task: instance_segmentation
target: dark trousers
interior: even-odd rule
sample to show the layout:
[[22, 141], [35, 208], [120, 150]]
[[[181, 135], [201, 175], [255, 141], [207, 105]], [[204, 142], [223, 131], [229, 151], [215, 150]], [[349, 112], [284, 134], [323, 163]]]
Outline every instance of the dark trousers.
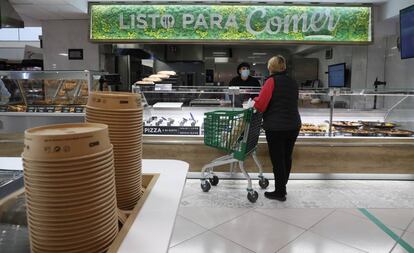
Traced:
[[292, 163], [292, 155], [294, 147], [297, 137], [299, 133], [299, 130], [290, 130], [288, 131], [266, 131], [266, 137], [268, 145], [269, 153], [273, 167], [273, 171], [275, 179], [275, 186], [276, 192], [282, 194], [286, 194], [286, 187], [289, 177], [291, 169]]

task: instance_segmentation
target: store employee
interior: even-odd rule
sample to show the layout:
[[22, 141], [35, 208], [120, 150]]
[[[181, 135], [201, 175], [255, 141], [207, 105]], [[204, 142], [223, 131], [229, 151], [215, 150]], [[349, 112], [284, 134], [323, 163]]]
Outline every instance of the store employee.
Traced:
[[243, 62], [237, 66], [237, 72], [238, 76], [234, 77], [230, 82], [229, 86], [240, 86], [238, 87], [245, 86], [260, 87], [260, 84], [258, 80], [251, 76], [250, 75], [250, 66], [247, 62]]

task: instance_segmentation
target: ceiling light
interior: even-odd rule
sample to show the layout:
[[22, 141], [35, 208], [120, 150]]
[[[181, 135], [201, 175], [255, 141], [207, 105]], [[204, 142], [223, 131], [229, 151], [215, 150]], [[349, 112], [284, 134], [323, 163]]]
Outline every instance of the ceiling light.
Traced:
[[253, 52], [252, 55], [257, 56], [265, 56], [268, 54], [264, 52]]
[[59, 53], [60, 56], [66, 56], [67, 58], [68, 54], [66, 53]]
[[228, 63], [229, 59], [228, 57], [215, 57], [214, 60], [215, 63]]

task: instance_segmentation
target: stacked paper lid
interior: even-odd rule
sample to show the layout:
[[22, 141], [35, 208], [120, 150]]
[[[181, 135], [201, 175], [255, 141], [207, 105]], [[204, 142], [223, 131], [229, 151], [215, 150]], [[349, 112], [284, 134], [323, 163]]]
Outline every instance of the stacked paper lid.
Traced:
[[23, 160], [25, 188], [27, 203], [27, 215], [32, 252], [103, 252], [108, 248], [118, 233], [118, 228], [113, 153], [108, 134], [108, 126], [101, 124], [80, 124], [68, 124], [52, 125], [29, 129], [25, 133]]
[[88, 99], [88, 103], [86, 107], [86, 122], [107, 124], [109, 128], [109, 135], [114, 151], [115, 177], [117, 198], [118, 208], [125, 210], [130, 210], [135, 206], [142, 194], [142, 175], [141, 171], [142, 167], [141, 163], [142, 155], [143, 110], [141, 104], [141, 98], [139, 94], [122, 92], [92, 92]]

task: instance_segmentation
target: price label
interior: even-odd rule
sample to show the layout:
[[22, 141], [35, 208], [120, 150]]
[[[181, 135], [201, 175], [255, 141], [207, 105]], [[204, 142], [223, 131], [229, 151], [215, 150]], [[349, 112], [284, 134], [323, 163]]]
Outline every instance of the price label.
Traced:
[[54, 106], [48, 106], [45, 108], [45, 112], [52, 113], [54, 113], [56, 111], [56, 107]]
[[83, 113], [84, 111], [84, 107], [75, 107], [75, 108], [74, 112], [77, 113]]
[[63, 106], [61, 110], [62, 113], [69, 113], [70, 111], [70, 107], [66, 106]]
[[47, 110], [45, 106], [39, 106], [36, 108], [36, 112], [47, 112]]
[[198, 127], [194, 127], [174, 126], [144, 126], [144, 134], [153, 135], [199, 135], [200, 133], [200, 128]]
[[34, 106], [28, 106], [26, 110], [26, 112], [36, 112], [36, 107]]

